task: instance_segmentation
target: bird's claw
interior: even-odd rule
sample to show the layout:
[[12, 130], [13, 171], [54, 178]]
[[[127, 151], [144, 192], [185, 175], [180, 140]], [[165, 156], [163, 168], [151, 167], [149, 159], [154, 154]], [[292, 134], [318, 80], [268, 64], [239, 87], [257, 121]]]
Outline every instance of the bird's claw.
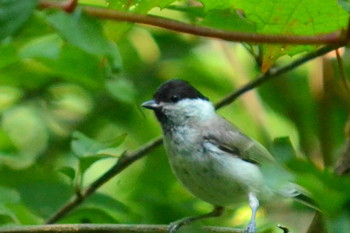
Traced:
[[176, 221], [171, 223], [170, 223], [168, 227], [168, 233], [174, 233], [184, 224], [180, 221]]
[[256, 229], [255, 222], [250, 222], [247, 227], [245, 231], [245, 233], [255, 233], [256, 231]]

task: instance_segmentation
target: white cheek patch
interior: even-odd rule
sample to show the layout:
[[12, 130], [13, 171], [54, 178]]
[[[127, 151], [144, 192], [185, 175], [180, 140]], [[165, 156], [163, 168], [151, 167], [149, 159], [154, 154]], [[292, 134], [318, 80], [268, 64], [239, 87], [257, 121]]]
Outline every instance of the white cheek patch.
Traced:
[[195, 117], [199, 119], [203, 119], [204, 120], [209, 118], [216, 114], [215, 111], [214, 107], [211, 102], [201, 99], [197, 98], [199, 99], [186, 99], [182, 100], [175, 104], [174, 105], [174, 109], [178, 110], [178, 114], [182, 114], [187, 116], [190, 117]]

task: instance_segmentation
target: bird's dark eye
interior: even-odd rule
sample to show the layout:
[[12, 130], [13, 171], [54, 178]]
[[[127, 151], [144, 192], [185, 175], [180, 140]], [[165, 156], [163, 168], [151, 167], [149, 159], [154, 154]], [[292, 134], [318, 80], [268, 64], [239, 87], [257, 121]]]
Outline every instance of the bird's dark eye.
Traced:
[[179, 101], [180, 97], [178, 95], [174, 95], [170, 97], [170, 100], [175, 103]]

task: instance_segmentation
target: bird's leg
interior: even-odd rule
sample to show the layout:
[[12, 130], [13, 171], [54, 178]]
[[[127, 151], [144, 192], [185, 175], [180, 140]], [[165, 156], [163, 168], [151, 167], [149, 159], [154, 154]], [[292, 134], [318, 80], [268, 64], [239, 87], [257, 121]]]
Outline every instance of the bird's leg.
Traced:
[[209, 211], [209, 213], [197, 216], [193, 216], [184, 218], [171, 223], [170, 224], [168, 228], [168, 233], [173, 233], [178, 230], [182, 226], [190, 224], [198, 220], [204, 219], [206, 218], [217, 217], [221, 216], [224, 210], [224, 207], [216, 206], [215, 207], [210, 213]]
[[255, 220], [256, 215], [259, 205], [259, 201], [255, 194], [251, 192], [248, 194], [249, 200], [249, 204], [252, 211], [252, 213], [251, 218], [246, 230], [246, 233], [255, 233], [256, 229], [256, 225]]

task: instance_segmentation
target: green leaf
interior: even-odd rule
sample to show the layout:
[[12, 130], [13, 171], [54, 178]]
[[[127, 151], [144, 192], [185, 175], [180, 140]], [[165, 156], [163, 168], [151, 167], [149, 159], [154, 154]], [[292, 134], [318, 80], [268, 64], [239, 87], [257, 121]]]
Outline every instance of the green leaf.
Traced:
[[344, 209], [344, 205], [350, 201], [350, 180], [346, 177], [339, 177], [327, 170], [322, 171], [315, 167], [311, 162], [295, 159], [288, 163], [288, 167], [294, 171], [297, 176], [296, 182], [307, 190], [311, 195], [314, 199], [322, 211], [324, 211], [329, 216], [334, 216], [340, 213]]
[[[73, 138], [71, 143], [71, 147], [73, 151], [79, 158], [80, 159], [84, 157], [94, 157], [92, 160], [99, 158], [106, 158], [101, 156], [102, 155], [107, 155], [105, 151], [111, 148], [115, 148], [121, 145], [121, 144], [125, 139], [127, 135], [128, 134], [122, 134], [110, 139], [110, 140], [101, 143], [88, 137], [81, 133], [77, 131], [73, 133]], [[88, 160], [86, 163], [90, 163]]]
[[19, 56], [18, 55], [15, 47], [14, 46], [10, 46], [2, 45], [4, 46], [0, 46], [0, 69], [5, 67], [18, 61], [19, 60]]
[[[40, 217], [45, 218], [53, 213], [68, 199], [73, 195], [72, 191], [72, 187], [62, 180], [62, 177], [57, 175], [56, 169], [53, 169], [53, 166], [46, 166], [38, 162], [29, 168], [21, 169], [11, 169], [4, 166], [0, 167], [0, 182], [3, 184], [19, 193], [20, 198], [19, 202], [16, 202], [16, 194], [12, 194], [13, 200], [9, 199], [8, 203], [13, 204], [15, 206], [6, 205], [7, 209], [15, 210], [17, 205], [24, 205], [32, 213], [34, 213]], [[18, 213], [18, 218], [20, 218], [21, 213]], [[25, 216], [23, 216], [23, 221], [26, 221]], [[27, 219], [29, 221], [33, 220]]]
[[20, 52], [20, 56], [23, 58], [38, 58], [57, 59], [58, 57], [60, 52], [60, 48], [61, 48], [63, 43], [61, 38], [56, 34], [52, 34], [50, 35], [46, 35], [42, 37], [35, 38], [35, 39], [30, 41], [21, 48]]
[[11, 86], [0, 86], [0, 112], [1, 112], [6, 109], [15, 104], [22, 96], [23, 95], [21, 89]]
[[104, 55], [109, 53], [110, 45], [107, 39], [103, 34], [102, 28], [97, 20], [89, 17], [81, 12], [80, 10], [76, 10], [73, 14], [67, 14], [61, 11], [57, 12], [49, 17], [48, 15], [48, 20], [53, 27], [61, 34], [61, 36], [71, 44], [76, 46], [89, 53], [97, 55]]
[[350, 2], [347, 0], [338, 0], [339, 5], [342, 7], [344, 7], [342, 8], [348, 12], [350, 12]]
[[[140, 1], [120, 0], [117, 1], [109, 1], [108, 8], [122, 10], [120, 11], [131, 12], [141, 14], [146, 14], [151, 10], [157, 7], [164, 8], [168, 6], [176, 0], [146, 0]], [[121, 39], [123, 35], [132, 28], [133, 24], [125, 22], [108, 22], [104, 25], [106, 31], [110, 38], [116, 41]]]
[[99, 59], [92, 55], [78, 48], [73, 46], [66, 45], [62, 47], [59, 56], [58, 60], [44, 60], [43, 62], [56, 74], [60, 75], [64, 78], [71, 82], [75, 82], [89, 88], [94, 89], [103, 88], [101, 81], [105, 76], [104, 70], [101, 67]]
[[256, 29], [254, 24], [248, 21], [238, 14], [236, 10], [229, 9], [226, 9], [222, 10], [213, 10], [208, 12], [201, 23], [201, 25], [207, 26], [220, 29], [227, 30], [245, 32], [256, 32]]
[[103, 223], [107, 223], [109, 224], [114, 223], [118, 223], [118, 221], [108, 214], [104, 209], [96, 208], [79, 208], [78, 210], [74, 211], [67, 216], [58, 223], [64, 223], [68, 224], [69, 223], [99, 223], [99, 224]]
[[112, 79], [107, 81], [106, 84], [107, 89], [111, 96], [117, 100], [120, 101], [127, 103], [134, 103], [137, 93], [137, 91], [135, 87], [132, 82], [126, 79], [120, 78], [118, 79]]
[[206, 11], [215, 10], [226, 9], [232, 7], [233, 3], [233, 1], [231, 0], [219, 0], [221, 1], [215, 0], [200, 0], [200, 2], [202, 2], [204, 6]]
[[[172, 3], [176, 1], [174, 0], [155, 0], [135, 1], [123, 0], [119, 0], [117, 1], [110, 1], [109, 6], [109, 8], [123, 10], [130, 9], [134, 12], [139, 13], [146, 13], [152, 9], [157, 7], [164, 8], [168, 6]], [[128, 6], [128, 8], [125, 7]]]
[[[6, 111], [4, 113], [2, 121], [2, 128], [6, 131], [14, 146], [18, 152], [24, 154], [29, 160], [29, 158], [33, 160], [41, 153], [47, 148], [49, 135], [46, 126], [43, 121], [38, 111], [35, 107], [22, 105], [24, 106], [17, 106]], [[22, 159], [17, 162], [21, 163]]]
[[14, 217], [14, 214], [4, 213], [3, 214], [1, 208], [0, 211], [0, 225], [5, 226], [8, 224], [9, 224], [9, 225], [14, 223], [18, 220]]
[[1, 192], [0, 199], [0, 204], [9, 203], [15, 203], [19, 202], [20, 198], [20, 197], [19, 193], [15, 190], [4, 186], [0, 186], [0, 194]]
[[57, 170], [60, 172], [65, 175], [72, 181], [74, 180], [76, 174], [75, 170], [71, 167], [66, 166], [64, 167], [63, 167]]
[[272, 153], [278, 162], [285, 164], [295, 158], [295, 152], [292, 145], [290, 140], [289, 137], [282, 137], [274, 139], [272, 147]]
[[73, 14], [67, 14], [63, 12], [58, 12], [48, 17], [48, 20], [62, 36], [66, 40], [71, 44], [77, 47], [90, 54], [106, 56], [110, 62], [112, 70], [119, 70], [121, 66], [121, 59], [117, 47], [106, 38], [103, 32], [102, 28], [100, 24], [96, 19], [89, 17], [81, 12], [80, 10], [76, 10]]
[[112, 139], [111, 140], [110, 142], [106, 142], [106, 145], [108, 145], [108, 147], [119, 147], [125, 140], [127, 136], [127, 134], [126, 133], [119, 135]]
[[106, 148], [100, 143], [92, 139], [77, 131], [75, 131], [72, 136], [72, 140], [71, 145], [72, 151], [80, 158], [84, 157], [93, 156], [97, 154], [99, 150]]
[[19, 223], [25, 225], [31, 225], [42, 224], [43, 220], [43, 219], [34, 214], [28, 207], [22, 204], [18, 203], [10, 203], [12, 204], [7, 204], [6, 206], [16, 217], [16, 223]]
[[[205, 18], [210, 17], [206, 20], [204, 20], [204, 24], [217, 28], [239, 31], [253, 32], [256, 30], [257, 33], [271, 35], [275, 34], [282, 35], [315, 35], [329, 33], [342, 30], [347, 26], [349, 15], [335, 0], [325, 0], [323, 1], [315, 0], [304, 1], [294, 0], [227, 0], [223, 1], [201, 0], [208, 12]], [[294, 55], [306, 51], [310, 51], [316, 48], [315, 46], [304, 46], [280, 45], [262, 45], [262, 70], [265, 71], [271, 67], [280, 56], [287, 55]], [[241, 18], [241, 24], [239, 24], [239, 20], [234, 9], [238, 9], [245, 16]], [[214, 12], [226, 12], [221, 15]], [[342, 2], [343, 7], [349, 5]]]
[[0, 4], [1, 8], [0, 13], [0, 23], [1, 27], [0, 34], [0, 41], [5, 38], [12, 35], [19, 30], [32, 14], [34, 10], [37, 5], [37, 0], [0, 0]]
[[81, 157], [79, 159], [79, 168], [81, 173], [84, 174], [89, 167], [99, 160], [104, 159], [109, 157], [110, 156], [98, 155], [91, 155], [93, 156]]
[[[294, 35], [315, 35], [323, 33], [328, 33], [343, 29], [347, 26], [349, 14], [338, 5], [337, 1], [333, 0], [325, 0], [321, 1], [317, 0], [302, 1], [296, 0], [237, 0], [233, 0], [232, 3], [235, 8], [242, 9], [247, 19], [248, 20], [255, 23], [258, 33], [267, 34]], [[292, 55], [305, 51], [309, 51], [315, 48], [311, 46], [297, 46], [275, 45], [263, 45], [263, 70], [267, 70], [279, 57], [287, 54]]]

